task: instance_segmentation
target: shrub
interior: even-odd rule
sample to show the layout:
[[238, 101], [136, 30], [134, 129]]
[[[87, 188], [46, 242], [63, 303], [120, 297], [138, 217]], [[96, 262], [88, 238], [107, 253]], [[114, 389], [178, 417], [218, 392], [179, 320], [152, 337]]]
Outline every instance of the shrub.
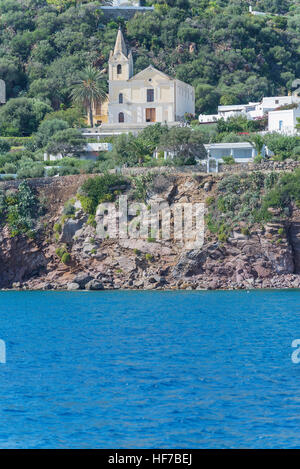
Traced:
[[263, 159], [262, 155], [259, 154], [254, 157], [254, 162], [255, 164], [259, 164], [262, 163]]
[[222, 232], [222, 234], [221, 232], [218, 236], [218, 240], [221, 242], [226, 242], [227, 240], [227, 236], [226, 234]]
[[66, 203], [63, 210], [63, 214], [66, 215], [74, 215], [75, 213], [75, 207], [71, 200], [67, 202]]
[[249, 228], [245, 227], [242, 227], [241, 229], [241, 233], [246, 236], [249, 236], [250, 234]]
[[65, 264], [69, 264], [71, 260], [71, 256], [68, 252], [64, 252], [64, 253], [61, 258], [61, 261]]
[[216, 199], [212, 196], [210, 196], [206, 198], [205, 202], [207, 207], [208, 207], [214, 204], [215, 200]]
[[10, 151], [11, 147], [10, 143], [5, 139], [2, 139], [1, 137], [0, 142], [0, 154], [8, 153]]
[[5, 200], [6, 202], [6, 220], [10, 229], [11, 235], [15, 236], [19, 234], [26, 233], [33, 230], [35, 218], [39, 215], [40, 211], [38, 200], [30, 188], [27, 182], [23, 181], [19, 186], [18, 192], [14, 194], [8, 194]]
[[60, 223], [55, 223], [54, 226], [54, 231], [55, 233], [59, 233], [59, 235], [62, 231], [62, 227]]
[[126, 186], [127, 182], [124, 178], [117, 175], [110, 174], [106, 174], [102, 176], [97, 176], [93, 178], [90, 178], [84, 182], [80, 189], [81, 194], [79, 196], [79, 200], [81, 201], [83, 209], [90, 214], [95, 214], [97, 206], [101, 202], [109, 201], [114, 201], [116, 197], [114, 193], [116, 190], [120, 190], [124, 185]]
[[87, 222], [87, 224], [93, 227], [94, 228], [96, 228], [97, 224], [95, 220], [95, 216], [93, 215], [89, 215]]
[[63, 255], [66, 251], [64, 247], [58, 247], [55, 252], [56, 252], [57, 256], [61, 259]]
[[134, 188], [133, 194], [133, 198], [139, 201], [145, 201], [147, 197], [147, 193], [148, 191], [149, 185], [153, 180], [153, 175], [151, 174], [141, 174], [143, 175], [136, 176], [131, 178], [131, 181]]
[[145, 258], [147, 261], [152, 262], [153, 258], [153, 257], [150, 253], [146, 253]]
[[233, 156], [225, 156], [223, 157], [222, 157], [224, 164], [228, 165], [235, 164], [235, 160]]

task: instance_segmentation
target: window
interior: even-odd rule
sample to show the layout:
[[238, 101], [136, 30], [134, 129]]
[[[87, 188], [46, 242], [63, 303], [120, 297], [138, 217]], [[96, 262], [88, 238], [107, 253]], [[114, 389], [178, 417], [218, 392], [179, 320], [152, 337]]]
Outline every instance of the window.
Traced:
[[119, 63], [117, 66], [117, 73], [118, 75], [122, 73], [122, 67]]
[[118, 116], [118, 119], [119, 123], [124, 123], [124, 113], [122, 112], [120, 112]]
[[279, 104], [279, 100], [275, 100], [275, 104]]
[[147, 102], [153, 102], [154, 100], [154, 89], [147, 89]]
[[122, 104], [123, 104], [123, 95], [121, 92], [119, 95], [119, 103]]
[[283, 126], [283, 122], [281, 119], [279, 122], [279, 130], [282, 130]]

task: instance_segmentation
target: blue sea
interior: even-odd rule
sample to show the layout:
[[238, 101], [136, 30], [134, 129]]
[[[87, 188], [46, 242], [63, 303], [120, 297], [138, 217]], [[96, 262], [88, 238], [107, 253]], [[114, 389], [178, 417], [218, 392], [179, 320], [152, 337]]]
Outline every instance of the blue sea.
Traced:
[[292, 341], [300, 337], [300, 291], [291, 291], [147, 292], [0, 292], [0, 338], [6, 342], [6, 364], [0, 364], [0, 448], [300, 448], [300, 365], [292, 362]]

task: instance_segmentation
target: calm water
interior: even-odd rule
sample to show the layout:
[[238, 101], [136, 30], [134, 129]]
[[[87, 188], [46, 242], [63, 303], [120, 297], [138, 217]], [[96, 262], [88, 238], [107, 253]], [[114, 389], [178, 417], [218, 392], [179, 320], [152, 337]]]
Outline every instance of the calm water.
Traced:
[[0, 338], [7, 342], [7, 364], [0, 364], [0, 448], [163, 448], [253, 448], [300, 447], [300, 366], [291, 362], [291, 340], [300, 337], [300, 291], [254, 292], [64, 292], [0, 292]]

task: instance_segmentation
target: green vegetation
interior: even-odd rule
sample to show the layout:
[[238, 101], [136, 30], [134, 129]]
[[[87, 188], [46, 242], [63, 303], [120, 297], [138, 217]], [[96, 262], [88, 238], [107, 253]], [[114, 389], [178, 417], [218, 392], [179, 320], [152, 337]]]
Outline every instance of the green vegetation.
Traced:
[[67, 252], [66, 252], [62, 255], [61, 260], [62, 262], [67, 265], [70, 263], [71, 259], [71, 255]]
[[[274, 13], [285, 13], [285, 17], [264, 17], [249, 15], [247, 2], [240, 0], [147, 0], [146, 4], [155, 4], [155, 10], [146, 14], [137, 14], [123, 25], [129, 44], [135, 51], [135, 71], [138, 72], [151, 63], [164, 72], [195, 85], [197, 112], [214, 112], [218, 104], [231, 104], [248, 101], [257, 101], [264, 95], [280, 95], [289, 89], [293, 80], [299, 76], [299, 23], [300, 11], [297, 3], [286, 0], [257, 0], [257, 8]], [[76, 0], [24, 0], [20, 3], [13, 0], [0, 0], [1, 56], [0, 65], [1, 77], [7, 82], [8, 98], [37, 99], [49, 105], [56, 111], [69, 108], [72, 103], [70, 89], [86, 67], [94, 64], [98, 70], [106, 69], [110, 49], [114, 46], [118, 22], [104, 17], [100, 8], [102, 1], [87, 2]]]
[[116, 197], [116, 191], [125, 189], [129, 182], [124, 178], [117, 175], [111, 174], [106, 174], [102, 176], [96, 176], [85, 181], [81, 187], [79, 192], [78, 197], [82, 204], [83, 209], [89, 214], [94, 215], [96, 211], [97, 206], [102, 202], [113, 202]]
[[96, 68], [92, 66], [88, 65], [84, 70], [78, 73], [78, 78], [72, 89], [71, 94], [74, 103], [83, 106], [88, 109], [90, 124], [92, 128], [94, 126], [93, 117], [93, 104], [96, 102], [103, 102], [107, 99], [107, 95], [106, 90], [107, 86], [106, 81], [103, 80], [103, 74]]
[[25, 180], [19, 186], [17, 191], [0, 192], [0, 214], [2, 222], [7, 223], [12, 237], [22, 234], [25, 234], [32, 239], [35, 235], [36, 220], [41, 213], [41, 207], [37, 198]]
[[233, 156], [225, 156], [221, 159], [223, 159], [224, 164], [228, 165], [235, 164], [235, 160]]
[[[234, 229], [240, 231], [243, 235], [250, 236], [251, 232], [251, 227], [257, 223], [261, 225], [273, 219], [272, 209], [279, 210], [279, 217], [282, 218], [289, 214], [290, 204], [293, 203], [300, 207], [300, 168], [293, 172], [281, 175], [277, 173], [264, 174], [259, 172], [247, 173], [239, 175], [232, 175], [225, 177], [219, 182], [217, 190], [217, 197], [207, 199], [208, 214], [206, 218], [206, 224], [209, 231], [218, 236], [219, 241], [224, 242]], [[278, 231], [279, 236], [284, 235], [284, 231], [281, 227]]]
[[70, 253], [68, 253], [66, 245], [62, 245], [56, 249], [56, 254], [64, 264], [69, 265], [71, 261], [71, 257]]
[[[154, 11], [143, 14], [139, 13], [127, 21], [121, 18], [113, 20], [105, 16], [100, 8], [104, 1], [64, 0], [0, 0], [0, 77], [6, 81], [8, 103], [0, 108], [0, 136], [8, 142], [11, 148], [0, 145], [0, 173], [15, 174], [23, 178], [44, 176], [43, 152], [62, 153], [63, 159], [48, 171], [48, 176], [98, 172], [103, 172], [118, 166], [143, 166], [195, 164], [195, 158], [204, 158], [203, 142], [236, 142], [248, 139], [258, 146], [265, 142], [275, 155], [274, 159], [281, 160], [288, 158], [300, 159], [300, 137], [283, 137], [279, 135], [267, 135], [262, 143], [255, 132], [265, 129], [266, 118], [250, 121], [242, 117], [237, 117], [208, 126], [199, 126], [193, 116], [186, 116], [194, 130], [182, 128], [168, 130], [164, 125], [149, 126], [139, 136], [123, 135], [113, 139], [114, 149], [110, 155], [100, 154], [96, 162], [75, 161], [82, 149], [84, 141], [76, 129], [85, 126], [84, 115], [94, 99], [104, 100], [107, 92], [107, 69], [109, 54], [114, 45], [118, 26], [122, 25], [128, 44], [134, 52], [135, 74], [151, 63], [163, 72], [189, 83], [195, 87], [196, 113], [214, 113], [219, 104], [234, 104], [260, 100], [262, 96], [283, 95], [290, 91], [293, 80], [300, 76], [300, 7], [297, 2], [286, 0], [260, 0], [252, 2], [254, 8], [271, 13], [268, 17], [249, 15], [247, 2], [240, 0], [145, 0], [145, 5], [154, 5]], [[171, 150], [176, 156], [166, 161], [162, 158], [164, 150]], [[159, 158], [153, 160], [152, 153], [157, 149]]]
[[295, 202], [298, 206], [300, 203], [300, 168], [291, 173], [285, 174], [280, 177], [277, 182], [274, 186], [266, 195], [263, 200], [263, 209], [265, 210], [270, 207], [284, 209], [289, 206], [290, 202]]

